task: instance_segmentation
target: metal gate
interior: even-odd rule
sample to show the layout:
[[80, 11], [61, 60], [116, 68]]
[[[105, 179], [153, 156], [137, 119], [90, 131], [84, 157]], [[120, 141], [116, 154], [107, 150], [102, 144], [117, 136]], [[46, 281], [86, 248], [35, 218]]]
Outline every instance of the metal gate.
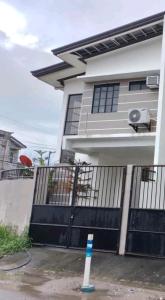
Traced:
[[117, 251], [119, 242], [122, 205], [124, 192], [126, 171], [126, 167], [121, 167], [81, 165], [81, 166], [44, 167], [38, 168], [30, 228], [30, 235], [34, 243], [51, 244], [64, 247], [83, 248], [86, 246], [87, 233], [94, 233], [94, 248], [102, 250]]
[[131, 194], [128, 224], [127, 241], [126, 249], [126, 253], [131, 254], [151, 256], [164, 257], [165, 255], [165, 166], [133, 166], [133, 172]]

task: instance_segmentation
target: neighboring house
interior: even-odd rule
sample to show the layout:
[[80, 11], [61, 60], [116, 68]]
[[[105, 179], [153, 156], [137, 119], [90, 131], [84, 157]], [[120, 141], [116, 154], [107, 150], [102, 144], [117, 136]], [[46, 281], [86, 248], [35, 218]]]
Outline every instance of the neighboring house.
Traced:
[[95, 164], [102, 165], [152, 164], [165, 164], [165, 135], [164, 131], [165, 127], [165, 27], [164, 18], [165, 12], [163, 12], [152, 16], [70, 44], [56, 49], [52, 50], [53, 54], [60, 58], [63, 62], [38, 70], [31, 72], [34, 76], [56, 88], [64, 91], [63, 106], [63, 114], [61, 122], [61, 126], [59, 142], [59, 159], [61, 155], [61, 148], [78, 153], [88, 154], [88, 160]]
[[11, 169], [19, 167], [20, 163], [18, 163], [19, 151], [24, 148], [26, 148], [27, 147], [15, 138], [13, 137], [11, 132], [0, 130], [0, 170], [4, 170]]

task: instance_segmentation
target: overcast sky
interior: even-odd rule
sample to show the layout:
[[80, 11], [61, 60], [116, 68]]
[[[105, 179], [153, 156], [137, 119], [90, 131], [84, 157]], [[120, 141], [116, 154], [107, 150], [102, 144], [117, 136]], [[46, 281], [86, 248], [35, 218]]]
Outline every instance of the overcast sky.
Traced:
[[129, 0], [8, 0], [0, 1], [0, 107], [0, 129], [8, 130], [14, 132], [14, 136], [19, 139], [28, 146], [26, 153], [30, 154], [33, 149], [53, 150], [56, 146], [57, 136], [61, 111], [62, 97], [62, 92], [54, 90], [51, 86], [39, 81], [30, 74], [30, 71], [56, 63], [58, 60], [49, 50], [66, 44], [113, 28], [130, 22], [159, 12], [165, 10], [165, 0], [141, 0], [137, 1]]

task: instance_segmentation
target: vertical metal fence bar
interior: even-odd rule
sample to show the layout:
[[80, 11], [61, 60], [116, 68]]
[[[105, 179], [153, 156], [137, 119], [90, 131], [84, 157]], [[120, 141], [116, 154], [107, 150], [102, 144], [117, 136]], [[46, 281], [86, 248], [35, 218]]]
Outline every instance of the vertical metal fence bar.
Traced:
[[116, 191], [117, 187], [118, 175], [118, 167], [115, 167], [116, 173], [114, 187], [114, 203], [113, 208], [117, 208], [117, 204]]
[[121, 195], [120, 197], [122, 186], [122, 181], [124, 178], [123, 177], [123, 173], [124, 169], [125, 168], [121, 167], [119, 169], [120, 173], [119, 171], [119, 178], [118, 182], [119, 182], [118, 186], [117, 199], [117, 207], [120, 207], [121, 203], [120, 204], [121, 200]]
[[[134, 167], [133, 172], [134, 170], [133, 175], [133, 182], [132, 191], [133, 191], [132, 195], [131, 204], [131, 208], [136, 208], [136, 204], [137, 200], [136, 202], [137, 194], [137, 177], [139, 169], [138, 167]], [[139, 205], [139, 198], [138, 200], [138, 207]], [[141, 173], [140, 171], [140, 175], [141, 177]]]
[[158, 183], [159, 173], [158, 175], [159, 171], [157, 166], [156, 179], [155, 177], [156, 182], [154, 183], [156, 183], [155, 194], [155, 200], [154, 209], [156, 209], [157, 193]]
[[85, 166], [85, 170], [87, 170], [84, 172], [87, 172], [87, 178], [85, 178], [86, 180], [85, 179], [86, 191], [86, 202], [88, 205], [86, 206], [91, 206], [91, 202], [89, 196], [89, 189], [90, 183], [89, 185], [90, 181], [90, 176], [89, 167], [87, 166]]
[[109, 205], [108, 192], [108, 188], [109, 174], [109, 169], [111, 169], [107, 167], [107, 175], [106, 186], [105, 197], [105, 201], [107, 204], [107, 208]]
[[51, 177], [50, 176], [51, 169], [49, 168], [47, 168], [46, 171], [47, 185], [45, 188], [46, 188], [45, 194], [47, 195], [45, 196], [46, 200], [45, 202], [47, 205], [48, 200], [49, 186]]
[[[97, 168], [97, 177], [99, 182], [98, 187], [98, 196], [97, 207], [101, 205], [99, 205], [100, 199], [100, 190], [101, 176], [102, 169], [101, 168], [103, 167], [100, 166], [98, 167]], [[99, 175], [98, 177], [98, 173], [99, 171]]]
[[160, 179], [159, 192], [159, 210], [161, 206], [161, 197], [162, 191], [161, 193], [162, 189], [161, 187], [162, 185], [162, 169], [163, 167], [158, 168], [160, 169]]
[[112, 191], [112, 196], [113, 194], [112, 199], [112, 208], [114, 208], [114, 206], [115, 202], [114, 204], [115, 198], [114, 196], [115, 192], [115, 186], [116, 176], [116, 172], [114, 171], [116, 171], [114, 167], [112, 167], [112, 178], [113, 182], [112, 180], [113, 183], [111, 187]]
[[91, 206], [93, 207], [93, 203], [92, 190], [92, 184], [93, 174], [91, 166], [89, 164], [88, 168], [89, 172], [89, 188], [88, 195]]
[[163, 192], [164, 190], [163, 195], [163, 201], [164, 199], [163, 205], [163, 209], [165, 209], [165, 166], [164, 168], [164, 175], [163, 173], [164, 179], [164, 187]]
[[39, 193], [38, 197], [39, 195], [39, 199], [38, 203], [41, 204], [42, 199], [41, 201], [42, 198], [41, 195], [42, 197], [42, 184], [41, 186], [42, 180], [42, 168], [38, 169], [40, 170], [39, 173], [39, 182], [38, 180], [39, 184], [38, 182], [39, 186]]
[[[153, 199], [154, 193], [154, 182], [155, 184], [154, 180], [152, 181], [151, 194], [150, 207], [152, 208]], [[155, 173], [152, 173], [154, 174], [154, 178], [155, 177]], [[155, 168], [154, 167], [154, 172], [155, 172]]]
[[[143, 183], [143, 188], [142, 197], [143, 198], [139, 197], [141, 201], [142, 202], [138, 204], [142, 204], [141, 205], [142, 210], [144, 207], [144, 203], [145, 189], [146, 182], [144, 180]], [[142, 180], [141, 179], [140, 186], [140, 196], [141, 194]], [[146, 173], [147, 173], [147, 169], [145, 172]], [[142, 169], [140, 166], [141, 170], [142, 171]], [[147, 176], [147, 175], [148, 174], [144, 175]], [[144, 168], [143, 170], [144, 172]]]
[[113, 173], [113, 169], [111, 166], [110, 171], [111, 171], [110, 174], [110, 178], [109, 191], [109, 207], [110, 207], [113, 205], [111, 204], [112, 200], [111, 202], [112, 196], [111, 198], [112, 190], [112, 185]]
[[100, 204], [101, 208], [103, 205], [103, 201], [104, 197], [103, 199], [104, 195], [104, 183], [105, 175], [104, 170], [105, 172], [104, 167], [101, 167], [101, 192], [100, 190], [101, 198]]
[[147, 191], [146, 204], [146, 208], [145, 206], [146, 210], [148, 208], [148, 204], [149, 200], [148, 202], [149, 192], [149, 188], [151, 185], [149, 181], [148, 182], [147, 187]]

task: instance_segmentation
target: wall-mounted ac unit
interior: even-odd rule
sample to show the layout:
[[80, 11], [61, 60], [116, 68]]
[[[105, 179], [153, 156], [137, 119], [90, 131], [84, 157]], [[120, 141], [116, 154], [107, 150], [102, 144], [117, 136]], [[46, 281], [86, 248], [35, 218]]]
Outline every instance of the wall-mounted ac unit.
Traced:
[[130, 109], [128, 113], [128, 121], [129, 125], [134, 125], [136, 126], [142, 124], [150, 124], [150, 117], [148, 109], [142, 108], [140, 109]]
[[153, 75], [151, 76], [147, 76], [146, 81], [146, 86], [150, 88], [150, 89], [154, 89], [159, 88], [159, 76], [157, 75]]

